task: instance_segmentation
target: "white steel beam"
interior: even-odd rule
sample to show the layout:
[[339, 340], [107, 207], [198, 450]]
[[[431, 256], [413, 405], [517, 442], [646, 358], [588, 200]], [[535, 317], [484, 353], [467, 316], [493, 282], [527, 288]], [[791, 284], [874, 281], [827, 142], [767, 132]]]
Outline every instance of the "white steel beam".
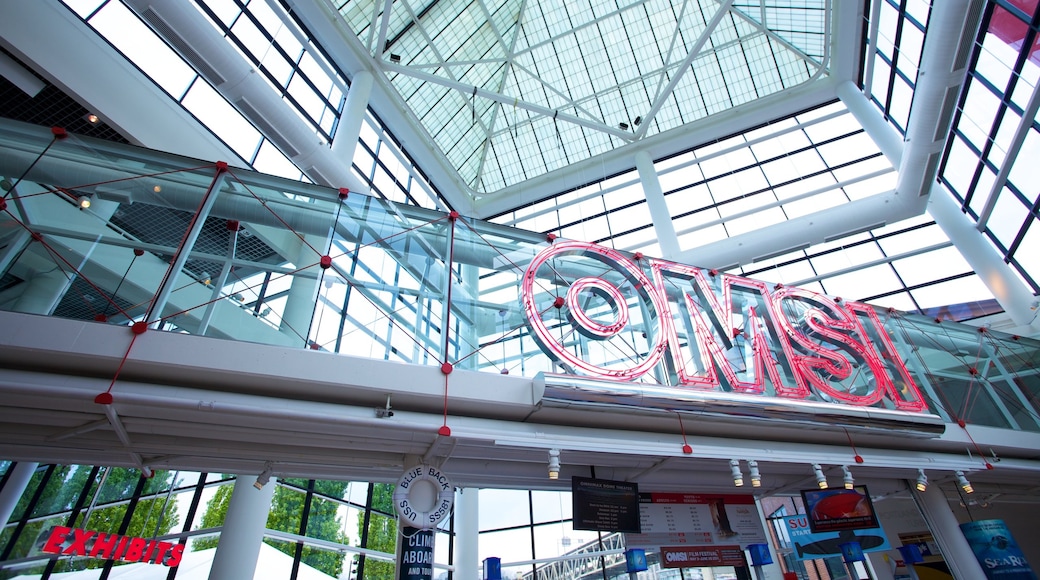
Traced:
[[[1040, 109], [1040, 87], [1034, 87], [1032, 94], [1009, 146], [998, 174], [991, 187], [983, 209], [980, 213], [976, 226], [979, 231], [984, 231], [996, 204], [997, 199], [1006, 183], [1012, 169], [1031, 130], [1037, 114]], [[1033, 160], [1023, 160], [1024, 163], [1031, 163]]]
[[712, 34], [721, 22], [723, 17], [728, 13], [733, 4], [733, 0], [726, 0], [719, 7], [713, 18], [709, 21], [684, 60], [676, 69], [667, 85], [659, 93], [636, 133], [638, 139], [645, 136], [651, 122], [663, 106], [666, 100], [671, 97], [672, 92], [694, 61], [699, 55]]

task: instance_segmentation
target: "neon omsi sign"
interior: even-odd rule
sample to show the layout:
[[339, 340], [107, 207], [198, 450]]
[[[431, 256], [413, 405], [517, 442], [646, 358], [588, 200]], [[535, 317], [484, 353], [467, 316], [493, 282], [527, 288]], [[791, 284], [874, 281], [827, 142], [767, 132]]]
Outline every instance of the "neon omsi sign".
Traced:
[[914, 432], [941, 433], [943, 426], [940, 418], [926, 413], [927, 406], [872, 306], [842, 301], [803, 289], [787, 288], [656, 259], [638, 259], [638, 264], [617, 251], [583, 242], [558, 241], [535, 256], [523, 277], [521, 299], [528, 328], [541, 349], [571, 376], [582, 375], [595, 381], [551, 375], [543, 380], [551, 389], [544, 395], [551, 401], [610, 403], [677, 410], [717, 411], [726, 415], [741, 414], [790, 420], [792, 411], [812, 418], [815, 423], [906, 428]]

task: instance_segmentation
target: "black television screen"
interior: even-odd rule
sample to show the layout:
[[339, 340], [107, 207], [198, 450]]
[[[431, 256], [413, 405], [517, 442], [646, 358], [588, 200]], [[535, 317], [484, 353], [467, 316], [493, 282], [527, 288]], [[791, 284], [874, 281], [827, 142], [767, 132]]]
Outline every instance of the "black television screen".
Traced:
[[605, 531], [631, 533], [641, 533], [638, 485], [634, 483], [578, 477], [572, 477], [572, 495], [573, 529], [578, 530]]
[[871, 528], [875, 528], [879, 526], [869, 494], [865, 486], [856, 486], [851, 489], [842, 488], [802, 490], [801, 494], [807, 513], [810, 528], [814, 533]]

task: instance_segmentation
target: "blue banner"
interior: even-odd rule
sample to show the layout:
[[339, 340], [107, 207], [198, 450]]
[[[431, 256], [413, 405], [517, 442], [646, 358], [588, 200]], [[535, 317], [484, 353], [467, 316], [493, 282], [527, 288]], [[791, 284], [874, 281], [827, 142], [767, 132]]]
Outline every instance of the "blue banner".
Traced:
[[422, 530], [402, 525], [402, 536], [399, 540], [399, 546], [397, 568], [397, 580], [433, 580], [433, 555], [435, 534], [433, 529]]
[[1004, 520], [983, 520], [960, 524], [963, 535], [970, 545], [988, 580], [1037, 580], [1037, 577], [1006, 526]]
[[881, 527], [852, 530], [845, 530], [834, 532], [812, 532], [807, 514], [783, 517], [784, 525], [794, 551], [793, 555], [799, 560], [817, 559], [843, 555], [841, 545], [850, 542], [858, 542], [863, 552], [890, 550], [891, 547]]

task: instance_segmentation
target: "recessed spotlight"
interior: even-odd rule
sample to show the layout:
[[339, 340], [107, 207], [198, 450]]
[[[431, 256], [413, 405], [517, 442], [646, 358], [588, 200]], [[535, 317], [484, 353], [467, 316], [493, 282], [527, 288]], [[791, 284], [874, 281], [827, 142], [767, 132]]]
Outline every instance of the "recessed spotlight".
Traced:
[[92, 124], [98, 124], [100, 121], [100, 119], [96, 114], [90, 113], [84, 117], [86, 121]]
[[918, 492], [926, 492], [928, 485], [928, 479], [923, 469], [918, 469], [918, 476], [916, 480], [915, 486]]

